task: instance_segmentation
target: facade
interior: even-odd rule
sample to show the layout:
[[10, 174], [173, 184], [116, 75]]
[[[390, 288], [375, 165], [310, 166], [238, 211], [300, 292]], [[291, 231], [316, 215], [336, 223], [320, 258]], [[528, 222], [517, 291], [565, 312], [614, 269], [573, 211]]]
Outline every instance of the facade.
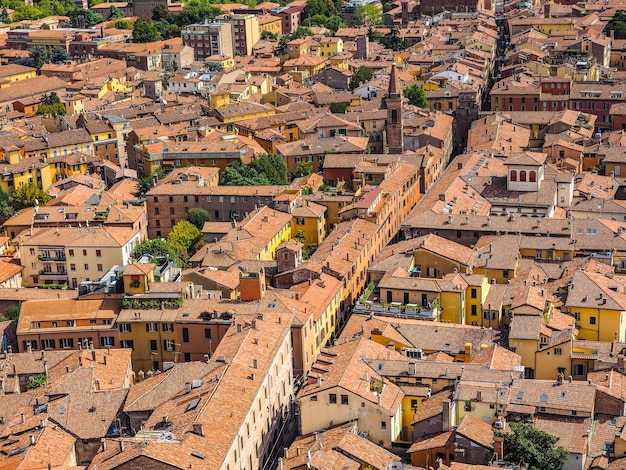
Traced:
[[385, 103], [387, 111], [387, 117], [386, 134], [388, 153], [395, 154], [402, 154], [404, 150], [403, 135], [403, 117], [402, 104], [403, 100], [399, 83], [397, 76], [395, 64], [391, 68], [389, 91]]
[[[244, 56], [252, 55], [252, 48], [260, 40], [260, 32], [258, 16], [251, 14], [239, 14], [229, 13], [231, 14], [222, 15], [215, 18], [216, 22], [230, 23], [233, 28], [233, 51]], [[226, 55], [219, 52], [216, 54]]]
[[198, 61], [202, 61], [211, 56], [216, 55], [221, 55], [227, 57], [234, 57], [234, 25], [230, 22], [215, 22], [209, 23], [207, 22], [200, 24], [193, 24], [186, 27], [181, 33], [182, 40], [184, 45], [192, 47], [194, 51], [194, 58]]
[[24, 268], [23, 276], [27, 285], [48, 284], [65, 284], [75, 289], [81, 281], [99, 281], [113, 266], [126, 266], [130, 261], [130, 255], [134, 247], [141, 242], [140, 232], [134, 229], [103, 227], [60, 227], [58, 228], [37, 228], [24, 232], [17, 236], [21, 261]]

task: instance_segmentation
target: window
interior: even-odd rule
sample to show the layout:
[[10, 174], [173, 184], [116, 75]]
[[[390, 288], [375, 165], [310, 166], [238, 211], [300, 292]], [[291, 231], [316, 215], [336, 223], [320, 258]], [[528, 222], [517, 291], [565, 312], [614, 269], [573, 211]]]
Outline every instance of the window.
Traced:
[[342, 394], [341, 397], [341, 404], [343, 405], [347, 405], [349, 404], [349, 400], [348, 395], [344, 394]]
[[525, 182], [526, 180], [526, 172], [525, 170], [521, 170], [519, 174], [519, 178], [520, 182]]
[[304, 225], [305, 223], [305, 219], [302, 217], [297, 217], [296, 220], [296, 224], [299, 225]]
[[554, 354], [557, 355], [562, 355], [562, 348], [555, 348], [554, 350]]
[[73, 249], [69, 249], [71, 250], [67, 250], [69, 251], [69, 255], [70, 257], [74, 257], [74, 251]]
[[476, 316], [477, 314], [477, 305], [473, 304], [472, 306], [471, 304], [471, 314], [472, 316]]
[[590, 324], [595, 325], [596, 323], [596, 317], [594, 316], [590, 316], [589, 320]]
[[150, 340], [150, 350], [152, 351], [156, 351], [157, 349], [157, 340]]
[[162, 326], [162, 331], [165, 332], [173, 332], [173, 324], [171, 323], [164, 323]]
[[503, 276], [504, 278], [508, 278], [509, 276], [509, 270], [503, 270]]
[[212, 335], [211, 334], [211, 329], [209, 328], [205, 328], [204, 333], [205, 339], [211, 339]]
[[115, 342], [114, 337], [110, 336], [106, 337], [102, 337], [100, 338], [100, 342], [102, 347], [113, 347], [115, 346]]
[[336, 404], [337, 402], [337, 395], [335, 394], [329, 394], [329, 402], [332, 404]]
[[102, 255], [101, 251], [102, 250], [98, 249], [96, 251], [96, 257], [101, 257]]
[[97, 264], [97, 271], [102, 272], [103, 270], [103, 265], [101, 264]]
[[110, 325], [112, 324], [112, 320], [110, 319], [103, 319], [102, 324], [105, 325]]
[[81, 250], [83, 251], [83, 256], [87, 256], [87, 250], [85, 249]]
[[185, 328], [182, 328], [182, 330], [183, 342], [188, 343], [189, 341], [189, 330], [186, 326]]
[[51, 322], [51, 327], [53, 328], [57, 328], [58, 324], [56, 321], [52, 321], [54, 322]]
[[536, 172], [534, 171], [530, 171], [529, 174], [529, 182], [536, 182]]
[[314, 401], [316, 402], [318, 400], [317, 395], [314, 395], [310, 397], [310, 401]]
[[175, 345], [174, 340], [171, 340], [167, 339], [165, 340], [164, 341], [164, 349], [167, 351], [174, 351], [174, 347]]
[[53, 339], [42, 339], [41, 341], [42, 345], [42, 349], [55, 349], [55, 340]]
[[578, 312], [574, 312], [574, 317], [576, 321], [580, 321], [580, 313]]
[[476, 299], [477, 297], [477, 290], [476, 288], [472, 288], [471, 291], [471, 297], [472, 299]]
[[120, 326], [120, 331], [124, 333], [130, 333], [132, 329], [130, 324], [126, 323], [121, 323]]
[[75, 271], [76, 269], [76, 265], [73, 263], [70, 264], [70, 269], [71, 271]]
[[84, 269], [87, 270], [89, 270], [89, 266], [86, 262], [84, 265]]
[[60, 340], [60, 344], [61, 348], [68, 349], [70, 349], [74, 347], [74, 343], [72, 338], [63, 338]]
[[387, 423], [385, 421], [381, 421], [381, 429], [387, 429]]
[[517, 171], [515, 170], [511, 170], [510, 175], [510, 181], [514, 181], [513, 182], [517, 181]]
[[75, 321], [76, 320], [70, 320], [66, 321], [66, 326], [69, 327], [74, 327], [76, 326]]
[[149, 332], [154, 333], [152, 332], [157, 332], [157, 324], [153, 322], [151, 322], [146, 324], [146, 331]]

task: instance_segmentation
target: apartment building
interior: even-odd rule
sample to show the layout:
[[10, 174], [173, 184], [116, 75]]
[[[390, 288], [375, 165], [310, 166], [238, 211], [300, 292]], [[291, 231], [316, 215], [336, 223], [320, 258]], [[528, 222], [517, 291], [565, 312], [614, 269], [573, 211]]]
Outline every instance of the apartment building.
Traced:
[[215, 17], [216, 22], [228, 23], [232, 24], [233, 30], [233, 52], [245, 56], [252, 55], [252, 48], [260, 40], [260, 32], [258, 16], [253, 14], [231, 13]]
[[184, 219], [190, 209], [196, 207], [203, 208], [209, 212], [212, 222], [224, 222], [241, 221], [246, 215], [258, 208], [266, 205], [272, 207], [273, 198], [287, 189], [281, 186], [217, 186], [218, 174], [215, 168], [190, 167], [185, 169], [179, 169], [174, 171], [149, 191], [146, 196], [149, 228], [147, 235], [151, 238], [166, 236], [174, 225]]
[[333, 423], [341, 423], [356, 420], [360, 430], [368, 433], [369, 439], [385, 447], [389, 447], [400, 436], [402, 421], [402, 402], [404, 394], [400, 387], [392, 382], [385, 381], [379, 373], [361, 358], [367, 357], [372, 359], [393, 357], [401, 360], [403, 356], [365, 338], [356, 338], [329, 348], [319, 356], [313, 373], [309, 375], [308, 382], [298, 394], [300, 412], [301, 434], [307, 434], [332, 427]]
[[130, 255], [134, 247], [140, 243], [142, 239], [139, 230], [127, 228], [99, 227], [60, 227], [58, 228], [36, 228], [20, 233], [16, 239], [19, 245], [20, 262], [24, 268], [23, 277], [27, 285], [48, 284], [65, 284], [72, 288], [77, 288], [80, 282], [99, 280], [114, 266], [124, 266], [130, 263]]
[[212, 56], [217, 55], [233, 58], [235, 53], [234, 42], [234, 24], [231, 22], [213, 22], [209, 23], [207, 19], [204, 23], [188, 25], [181, 33], [182, 40], [184, 45], [192, 47], [194, 51], [194, 56], [196, 61], [203, 61]]
[[[283, 445], [282, 436], [288, 435], [294, 395], [292, 369], [290, 328], [293, 316], [287, 313], [268, 312], [266, 308], [258, 309], [256, 314], [239, 314], [214, 352], [216, 368], [209, 373], [172, 391], [164, 391], [171, 399], [157, 407], [145, 423], [144, 430], [132, 438], [124, 438], [122, 443], [109, 440], [94, 461], [98, 468], [114, 468], [130, 464], [145, 467], [186, 468], [201, 461], [217, 468], [242, 469], [271, 467]], [[175, 436], [176, 440], [162, 439], [164, 433]], [[239, 406], [232, 407], [235, 398]]]
[[119, 311], [119, 302], [114, 299], [51, 299], [47, 300], [28, 300], [22, 303], [21, 309], [16, 332], [19, 349], [24, 352], [51, 350], [75, 350], [80, 348], [87, 349], [111, 347], [119, 347], [119, 336], [116, 322]]

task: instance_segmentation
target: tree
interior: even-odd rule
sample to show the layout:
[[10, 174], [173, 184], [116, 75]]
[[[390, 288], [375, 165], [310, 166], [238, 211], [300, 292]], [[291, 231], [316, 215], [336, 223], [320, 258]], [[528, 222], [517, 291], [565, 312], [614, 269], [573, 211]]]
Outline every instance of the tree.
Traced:
[[98, 13], [95, 13], [90, 10], [80, 9], [73, 9], [67, 13], [70, 18], [71, 26], [77, 28], [89, 28], [104, 21], [102, 15]]
[[306, 231], [304, 230], [298, 230], [293, 238], [303, 244], [306, 244], [307, 236]]
[[277, 34], [273, 33], [270, 31], [263, 31], [260, 36], [261, 39], [266, 40], [274, 40], [277, 38]]
[[33, 183], [29, 183], [29, 184], [18, 186], [10, 196], [10, 201], [12, 206], [16, 211], [27, 207], [32, 207], [36, 205], [43, 205], [50, 201], [51, 197]]
[[138, 188], [135, 196], [139, 198], [143, 198], [148, 191], [155, 185], [155, 178], [157, 181], [162, 179], [166, 176], [166, 172], [161, 167], [156, 168], [150, 175], [138, 178], [137, 181], [137, 186]]
[[554, 447], [558, 440], [558, 438], [537, 429], [531, 424], [516, 422], [511, 422], [510, 427], [513, 432], [504, 434], [504, 460], [512, 462], [519, 462], [523, 460], [528, 465], [528, 470], [560, 470], [569, 460], [569, 453], [561, 447]]
[[41, 103], [43, 105], [49, 106], [50, 105], [60, 104], [62, 102], [61, 101], [56, 92], [51, 92], [50, 95], [44, 94], [42, 98]]
[[201, 208], [193, 208], [187, 213], [186, 220], [190, 222], [200, 230], [202, 230], [204, 224], [210, 220], [210, 215], [205, 209]]
[[268, 154], [262, 154], [256, 159], [247, 164], [236, 162], [229, 164], [222, 173], [221, 180], [221, 185], [242, 186], [259, 185], [263, 186], [272, 185], [282, 185], [287, 184], [287, 167], [283, 157], [270, 153]]
[[110, 14], [109, 18], [112, 19], [120, 19], [125, 17], [124, 13], [117, 7], [113, 4], [110, 8]]
[[302, 162], [293, 170], [290, 173], [291, 180], [301, 177], [309, 175], [313, 173], [313, 165], [309, 162]]
[[47, 105], [40, 105], [37, 110], [36, 115], [62, 116], [66, 115], [67, 111], [63, 103], [57, 103], [59, 104]]
[[175, 225], [167, 237], [167, 243], [176, 248], [179, 252], [185, 264], [188, 259], [195, 252], [196, 244], [202, 240], [202, 232], [193, 224], [185, 220], [183, 220]]
[[332, 114], [345, 114], [346, 111], [348, 106], [346, 103], [344, 103], [332, 102], [329, 108]]
[[623, 10], [618, 10], [615, 14], [613, 18], [607, 23], [604, 29], [604, 34], [610, 37], [611, 31], [615, 31], [614, 32], [615, 39], [626, 39], [626, 12]]
[[370, 81], [373, 77], [374, 71], [372, 68], [365, 66], [359, 66], [354, 72], [349, 84], [351, 91], [358, 87], [363, 83]]
[[133, 42], [138, 43], [142, 43], [155, 42], [161, 40], [161, 36], [159, 32], [151, 20], [147, 18], [139, 18], [135, 23], [133, 30]]
[[122, 20], [119, 20], [115, 21], [114, 26], [117, 29], [130, 29], [130, 23], [126, 20], [120, 19]]
[[56, 64], [60, 64], [68, 61], [72, 61], [72, 57], [66, 50], [58, 46], [52, 48], [50, 56], [50, 62]]
[[147, 254], [157, 258], [169, 258], [175, 261], [180, 265], [179, 253], [176, 248], [167, 243], [164, 239], [160, 239], [149, 240], [145, 240], [136, 246], [131, 253], [131, 257], [136, 260], [139, 260], [142, 256]]
[[7, 320], [18, 320], [21, 309], [21, 305], [19, 304], [12, 304], [14, 305], [9, 305], [6, 310], [4, 316], [0, 316], [0, 319], [4, 318]]
[[15, 212], [11, 204], [10, 198], [10, 194], [4, 191], [0, 187], [0, 220], [5, 220], [12, 216]]
[[42, 46], [35, 46], [30, 50], [29, 57], [32, 61], [32, 66], [39, 70], [41, 67], [49, 61], [49, 55], [47, 50]]
[[355, 19], [357, 24], [369, 26], [382, 24], [382, 15], [380, 9], [376, 5], [372, 4], [358, 5], [355, 10]]
[[428, 104], [426, 96], [424, 91], [420, 85], [414, 83], [403, 90], [403, 95], [409, 102], [409, 104], [422, 108], [428, 108]]
[[308, 0], [306, 4], [305, 8], [303, 12], [303, 16], [305, 19], [315, 17], [313, 16], [320, 15], [326, 17], [330, 16], [335, 13], [338, 13], [334, 3], [330, 0]]
[[328, 18], [328, 19], [325, 26], [334, 33], [340, 28], [346, 26], [346, 24], [342, 17], [338, 15], [333, 15]]

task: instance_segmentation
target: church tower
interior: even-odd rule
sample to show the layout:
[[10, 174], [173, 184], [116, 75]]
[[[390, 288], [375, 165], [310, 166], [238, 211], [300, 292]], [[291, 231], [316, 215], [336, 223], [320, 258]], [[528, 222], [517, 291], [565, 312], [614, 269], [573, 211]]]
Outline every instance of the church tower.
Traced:
[[403, 128], [402, 105], [403, 100], [397, 75], [395, 63], [391, 68], [389, 88], [387, 98], [385, 98], [385, 104], [387, 111], [386, 137], [387, 143], [388, 153], [395, 154], [399, 154], [403, 153]]

